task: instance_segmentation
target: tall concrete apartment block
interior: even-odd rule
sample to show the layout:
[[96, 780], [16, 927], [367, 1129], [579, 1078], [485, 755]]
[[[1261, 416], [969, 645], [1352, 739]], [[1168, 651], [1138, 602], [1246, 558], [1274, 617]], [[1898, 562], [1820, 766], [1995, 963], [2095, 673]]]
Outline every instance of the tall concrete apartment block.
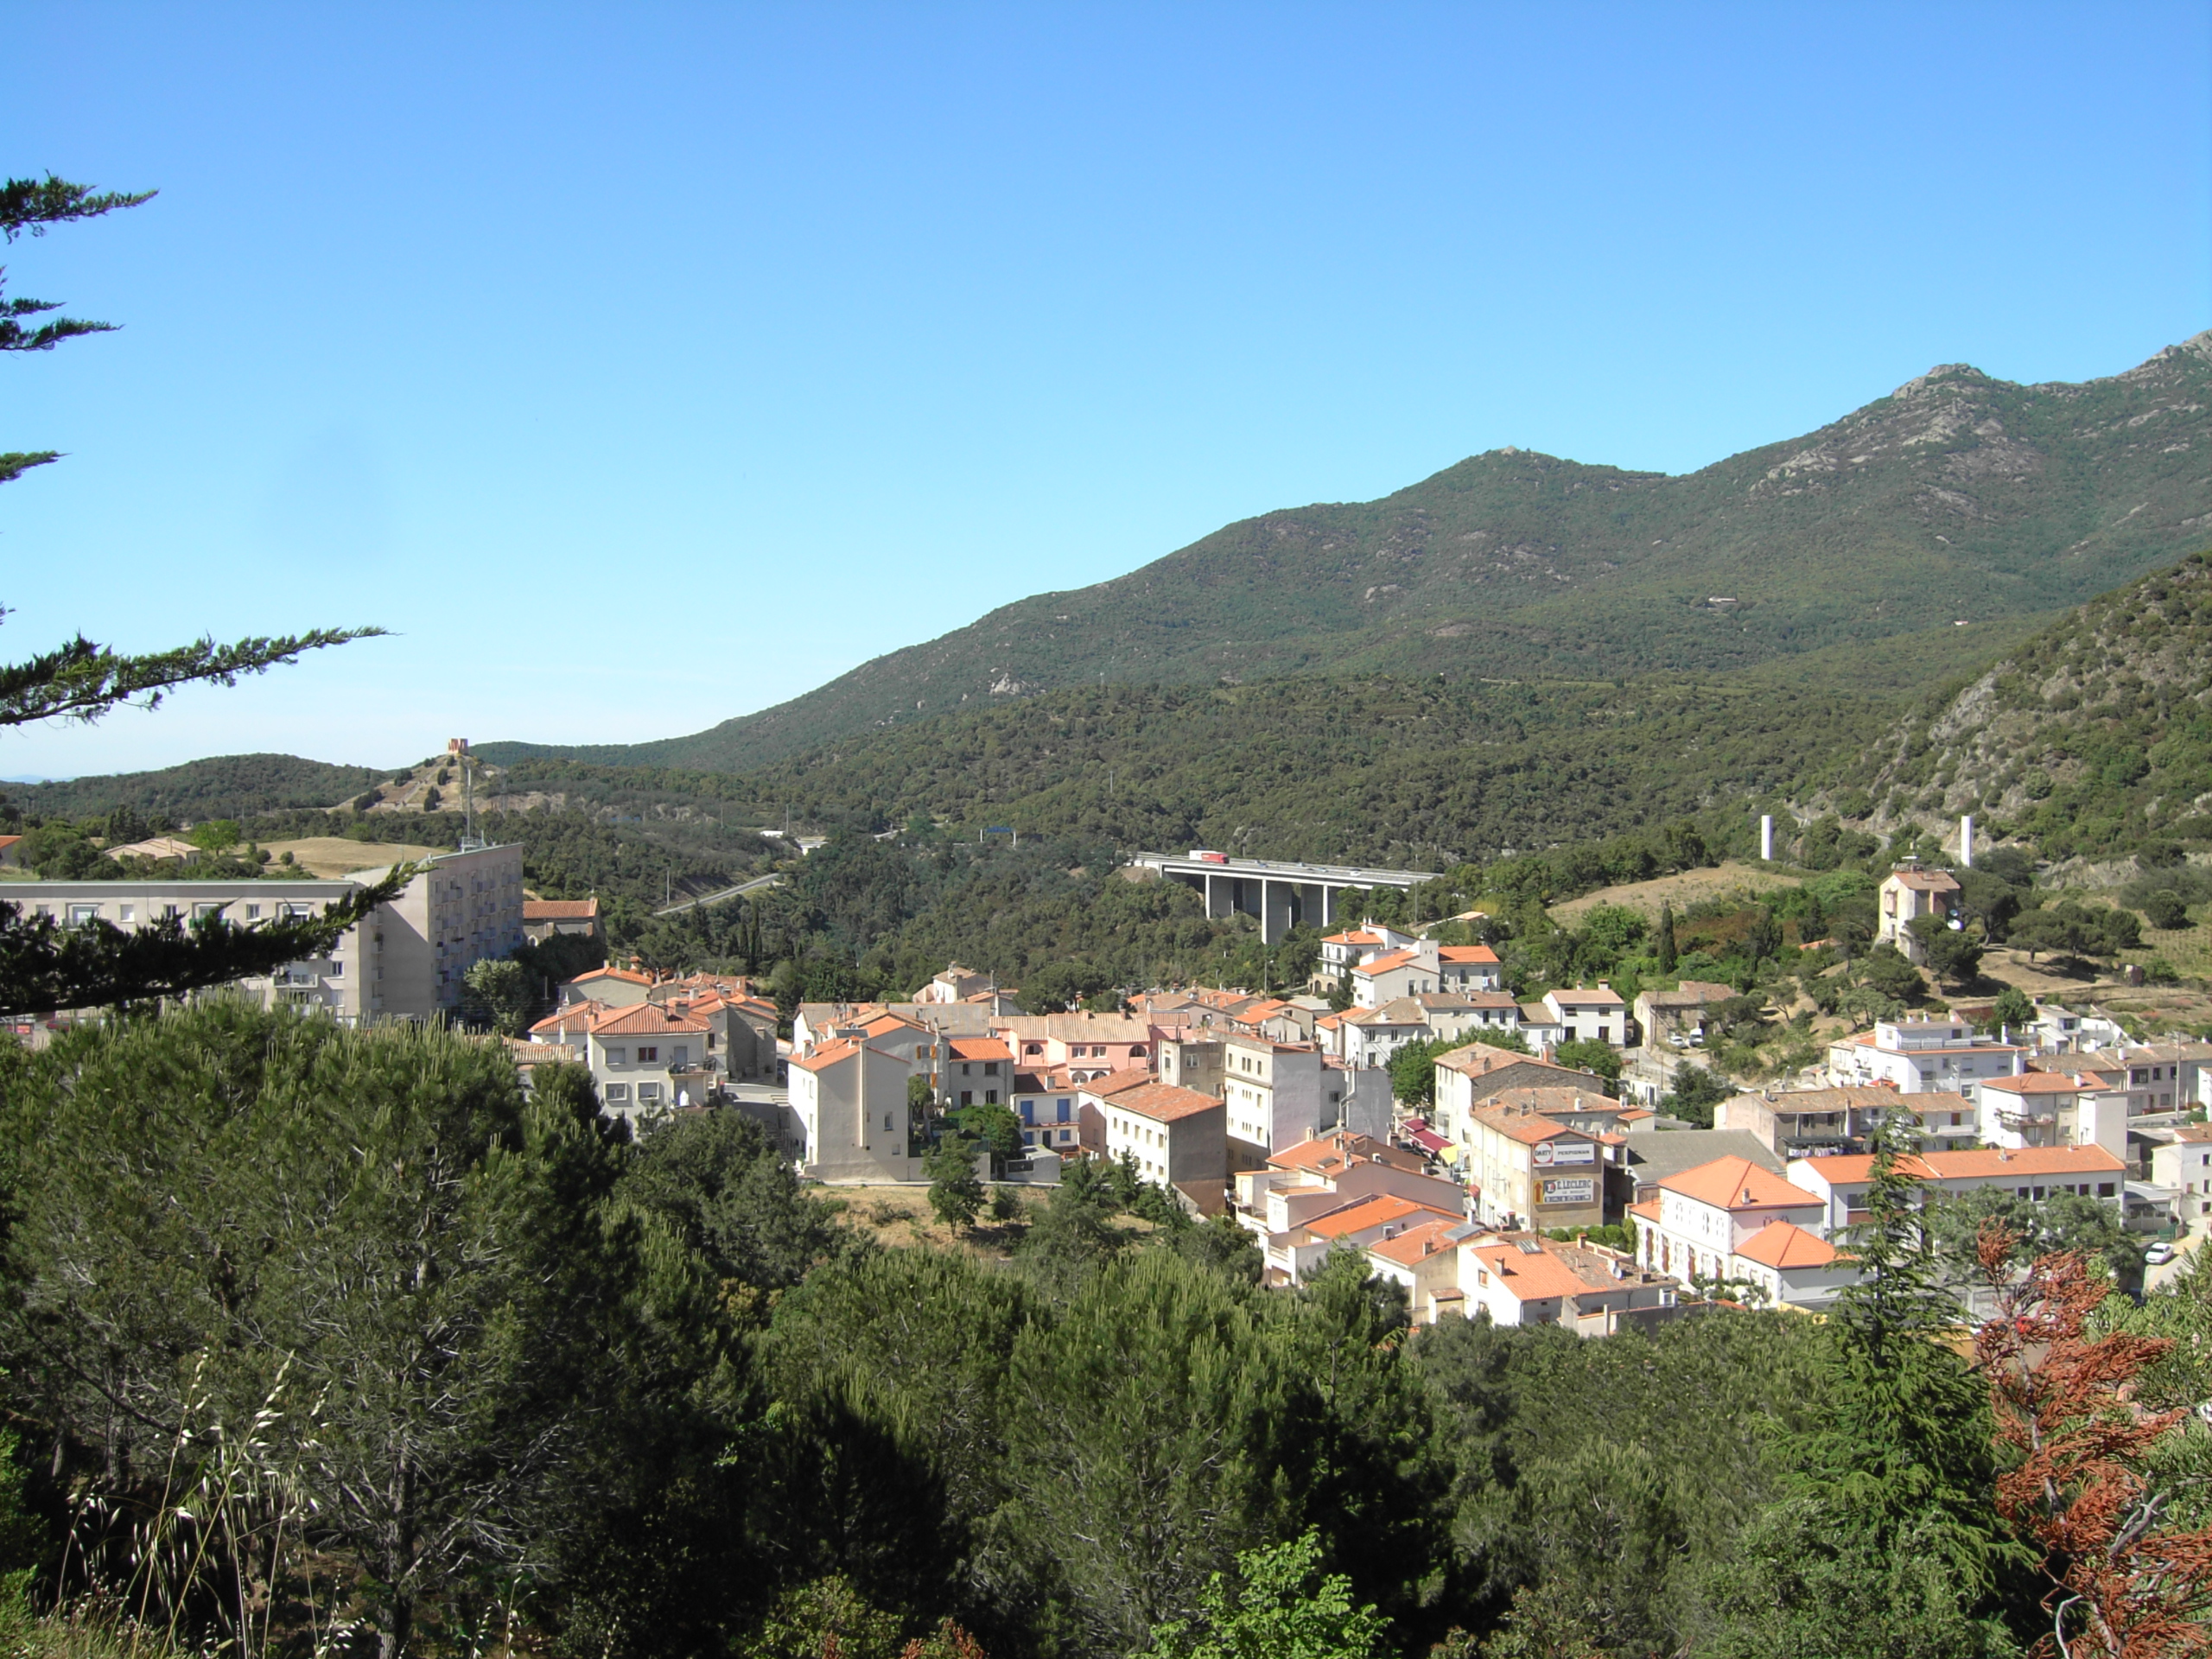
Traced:
[[[327, 956], [289, 963], [270, 976], [241, 982], [241, 988], [264, 1003], [323, 1009], [345, 1024], [358, 1025], [388, 1019], [422, 1019], [457, 1008], [467, 969], [476, 961], [506, 955], [522, 944], [522, 848], [506, 844], [441, 855], [428, 860], [400, 893], [337, 941]], [[381, 868], [330, 880], [36, 881], [0, 884], [0, 899], [72, 924], [101, 920], [130, 931], [170, 914], [188, 919], [217, 912], [239, 925], [318, 912], [382, 877]]]

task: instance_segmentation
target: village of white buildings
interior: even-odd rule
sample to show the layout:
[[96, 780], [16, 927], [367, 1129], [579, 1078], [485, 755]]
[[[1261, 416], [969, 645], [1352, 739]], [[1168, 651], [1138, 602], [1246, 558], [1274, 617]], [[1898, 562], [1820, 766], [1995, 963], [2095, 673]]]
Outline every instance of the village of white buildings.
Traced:
[[[1675, 1070], [1702, 1050], [1707, 1011], [1738, 995], [1733, 986], [1689, 981], [1625, 999], [1604, 983], [1516, 1000], [1495, 953], [1363, 921], [1328, 935], [1307, 991], [1281, 997], [1208, 988], [1132, 992], [1115, 1012], [1028, 1013], [1017, 990], [953, 963], [903, 1002], [799, 1005], [791, 1021], [748, 979], [606, 965], [560, 986], [557, 1007], [512, 1044], [524, 1080], [554, 1061], [587, 1067], [604, 1109], [645, 1134], [678, 1113], [734, 1109], [754, 1118], [806, 1179], [836, 1185], [917, 1182], [947, 1112], [1002, 1105], [1020, 1128], [1018, 1156], [977, 1155], [980, 1177], [1051, 1186], [1071, 1160], [1115, 1161], [1197, 1217], [1227, 1217], [1253, 1234], [1271, 1284], [1294, 1284], [1335, 1250], [1363, 1251], [1374, 1272], [1405, 1287], [1417, 1323], [1483, 1313], [1497, 1324], [1555, 1323], [1592, 1336], [1682, 1315], [1721, 1298], [1818, 1312], [1853, 1279], [1845, 1232], [1862, 1217], [1877, 1125], [1908, 1114], [1918, 1147], [1906, 1162], [1930, 1194], [1996, 1188], [2031, 1203], [2064, 1193], [2106, 1203], [2129, 1230], [2165, 1232], [2212, 1213], [2212, 1044], [2133, 1044], [2113, 1020], [2046, 1003], [2028, 1028], [1986, 1033], [1962, 1018], [1895, 1018], [1832, 1044], [1815, 1073], [1721, 1100], [1704, 1128], [1662, 1110]], [[242, 991], [354, 1023], [453, 1015], [468, 966], [551, 933], [598, 933], [597, 903], [528, 899], [519, 846], [474, 846], [425, 861], [402, 893], [318, 960], [294, 964]], [[135, 926], [166, 915], [308, 913], [357, 890], [374, 870], [334, 880], [251, 880], [217, 893], [206, 882], [12, 882], [10, 899], [62, 918]], [[1909, 920], [1945, 908], [1958, 889], [1948, 874], [1903, 866], [1881, 884], [1882, 937], [1910, 950]], [[1441, 1043], [1427, 1102], [1395, 1099], [1389, 1062], [1408, 1045]], [[1562, 1048], [1598, 1042], [1619, 1058], [1618, 1081], [1561, 1061]]]

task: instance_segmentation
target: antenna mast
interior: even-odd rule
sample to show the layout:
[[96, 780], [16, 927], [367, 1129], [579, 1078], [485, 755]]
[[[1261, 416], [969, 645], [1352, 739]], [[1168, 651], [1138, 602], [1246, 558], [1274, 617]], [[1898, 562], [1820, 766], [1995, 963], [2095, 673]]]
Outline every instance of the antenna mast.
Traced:
[[465, 851], [480, 849], [485, 844], [479, 836], [474, 814], [473, 797], [473, 760], [467, 739], [455, 738], [448, 741], [448, 753], [459, 764], [463, 779], [465, 825], [460, 849]]

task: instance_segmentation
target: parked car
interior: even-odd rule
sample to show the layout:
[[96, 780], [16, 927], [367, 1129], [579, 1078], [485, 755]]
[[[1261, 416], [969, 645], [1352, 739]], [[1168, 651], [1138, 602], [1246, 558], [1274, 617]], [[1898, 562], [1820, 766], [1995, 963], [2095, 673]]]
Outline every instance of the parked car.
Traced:
[[2172, 1261], [2176, 1253], [2172, 1244], [2161, 1239], [2152, 1243], [2145, 1251], [2144, 1259], [2146, 1265], [2152, 1266], [2163, 1265]]

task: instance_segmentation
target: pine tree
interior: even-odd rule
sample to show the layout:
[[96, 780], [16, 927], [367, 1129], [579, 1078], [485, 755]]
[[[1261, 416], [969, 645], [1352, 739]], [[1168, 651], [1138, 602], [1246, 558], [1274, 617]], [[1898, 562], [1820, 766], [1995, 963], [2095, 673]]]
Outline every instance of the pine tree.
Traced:
[[1916, 1119], [1897, 1110], [1878, 1128], [1864, 1221], [1847, 1230], [1840, 1242], [1859, 1275], [1840, 1296], [1829, 1319], [1834, 1406], [1827, 1426], [1790, 1448], [1800, 1479], [1853, 1541], [1881, 1554], [1901, 1548], [1910, 1535], [1916, 1549], [1936, 1551], [1961, 1585], [1965, 1606], [1989, 1600], [2007, 1573], [2017, 1576], [2024, 1559], [1990, 1509], [1987, 1496], [1995, 1476], [1986, 1399], [1968, 1363], [1945, 1341], [1961, 1324], [1961, 1308], [1943, 1287], [1933, 1240], [1923, 1224], [1923, 1167], [1915, 1154]]
[[[167, 996], [268, 973], [285, 963], [320, 954], [404, 884], [398, 872], [384, 885], [330, 906], [319, 917], [237, 925], [215, 917], [189, 927], [174, 918], [127, 935], [104, 923], [66, 928], [51, 918], [25, 917], [21, 906], [0, 902], [0, 1014], [41, 1013]], [[379, 628], [317, 629], [296, 636], [253, 637], [225, 645], [207, 636], [181, 647], [145, 655], [124, 655], [79, 636], [56, 648], [0, 669], [0, 728], [60, 719], [90, 722], [120, 706], [156, 707], [171, 689], [194, 683], [234, 685], [240, 677], [295, 663], [306, 652], [382, 632]], [[141, 205], [155, 193], [103, 193], [48, 175], [44, 181], [10, 179], [0, 184], [0, 234], [7, 240]], [[57, 302], [0, 298], [0, 352], [49, 351], [63, 340], [113, 330], [106, 322], [58, 316], [28, 328], [22, 320], [58, 310]], [[56, 451], [0, 453], [0, 485], [56, 460]]]

